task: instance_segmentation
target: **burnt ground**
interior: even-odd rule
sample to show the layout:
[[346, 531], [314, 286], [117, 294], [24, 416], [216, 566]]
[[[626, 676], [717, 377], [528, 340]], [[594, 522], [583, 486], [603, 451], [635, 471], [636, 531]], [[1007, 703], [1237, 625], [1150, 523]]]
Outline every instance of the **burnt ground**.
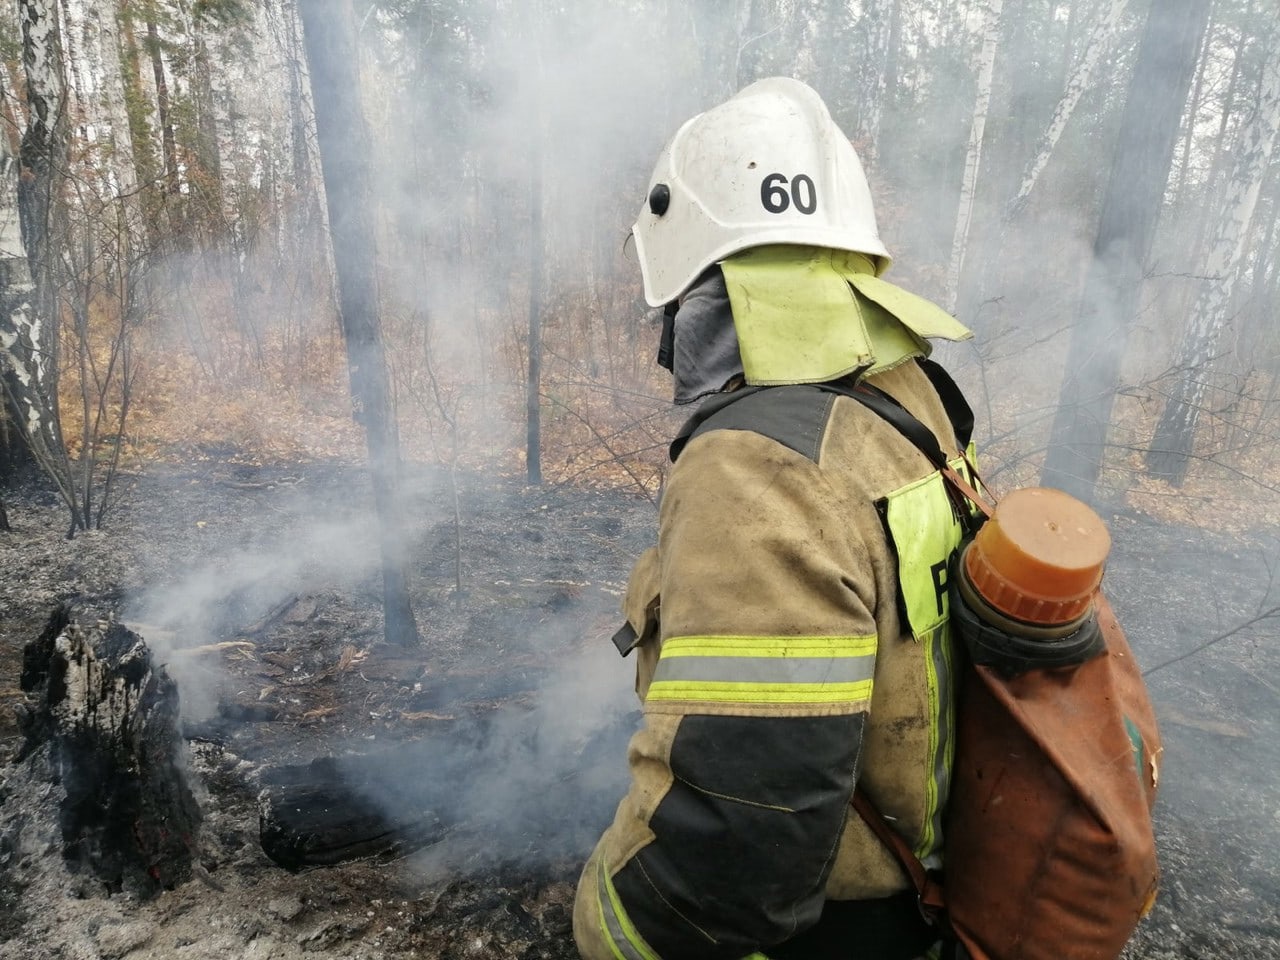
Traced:
[[[413, 546], [410, 586], [425, 644], [410, 651], [383, 644], [379, 593], [362, 472], [337, 465], [264, 469], [211, 462], [196, 469], [155, 468], [126, 480], [121, 504], [107, 529], [66, 541], [63, 509], [34, 488], [5, 495], [15, 532], [0, 536], [0, 952], [0, 960], [256, 957], [572, 958], [569, 918], [576, 871], [621, 788], [620, 730], [633, 723], [629, 671], [608, 645], [629, 562], [653, 537], [653, 507], [643, 499], [571, 488], [533, 489], [472, 473], [459, 476], [460, 551], [447, 472], [414, 474], [404, 514]], [[105, 890], [91, 878], [69, 872], [58, 851], [56, 815], [15, 763], [21, 648], [39, 633], [54, 603], [84, 597], [117, 609], [179, 679], [193, 785], [204, 812], [194, 880], [146, 901]], [[1127, 954], [1134, 960], [1280, 957], [1280, 671], [1270, 618], [1149, 677], [1166, 741], [1159, 812], [1165, 892]], [[1149, 666], [1163, 662], [1280, 604], [1280, 539], [1271, 531], [1230, 539], [1122, 512], [1111, 519], [1115, 544], [1108, 589], [1139, 657]], [[259, 794], [279, 773], [323, 756], [388, 758], [372, 783], [389, 803], [450, 804], [448, 822], [404, 855], [289, 872], [267, 858], [259, 841]], [[409, 746], [459, 744], [441, 764], [403, 764]]]

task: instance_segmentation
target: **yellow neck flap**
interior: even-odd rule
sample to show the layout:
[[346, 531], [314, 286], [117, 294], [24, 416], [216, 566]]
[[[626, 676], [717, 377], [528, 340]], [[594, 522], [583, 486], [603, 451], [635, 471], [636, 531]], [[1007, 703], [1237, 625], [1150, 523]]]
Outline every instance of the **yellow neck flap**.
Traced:
[[746, 381], [752, 385], [826, 382], [855, 372], [870, 373], [885, 371], [917, 356], [927, 356], [932, 351], [927, 339], [965, 340], [973, 334], [937, 305], [876, 277], [873, 261], [864, 255], [835, 249], [788, 245], [773, 245], [749, 249], [720, 263], [728, 290]]

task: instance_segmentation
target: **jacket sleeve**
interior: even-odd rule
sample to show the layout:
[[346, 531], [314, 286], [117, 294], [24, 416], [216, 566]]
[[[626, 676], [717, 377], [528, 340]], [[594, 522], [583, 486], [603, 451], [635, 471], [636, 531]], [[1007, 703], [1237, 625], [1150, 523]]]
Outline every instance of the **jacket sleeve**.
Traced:
[[697, 958], [733, 960], [784, 942], [817, 921], [859, 766], [862, 733], [871, 697], [876, 648], [872, 572], [852, 533], [848, 505], [837, 498], [814, 461], [748, 430], [717, 430], [690, 442], [673, 471], [660, 513], [660, 653], [644, 699], [645, 723], [629, 748], [632, 785], [583, 872], [575, 911], [575, 936], [586, 960], [683, 960]]

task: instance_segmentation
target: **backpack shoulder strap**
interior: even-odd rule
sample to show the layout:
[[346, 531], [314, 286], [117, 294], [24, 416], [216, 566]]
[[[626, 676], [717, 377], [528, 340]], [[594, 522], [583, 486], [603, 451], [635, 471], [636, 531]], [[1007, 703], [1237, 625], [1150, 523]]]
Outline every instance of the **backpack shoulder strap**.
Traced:
[[865, 383], [849, 386], [839, 382], [829, 382], [815, 385], [820, 389], [856, 400], [888, 423], [920, 450], [935, 468], [940, 469], [947, 464], [947, 459], [935, 435], [893, 397], [881, 390]]
[[859, 786], [855, 788], [851, 804], [876, 837], [896, 859], [916, 891], [922, 913], [930, 923], [937, 925], [944, 923], [945, 899], [943, 887], [931, 877], [924, 865], [915, 855], [907, 843], [892, 827]]
[[926, 375], [937, 392], [954, 430], [960, 449], [964, 452], [972, 439], [975, 422], [973, 411], [964, 394], [946, 369], [935, 361], [925, 358], [918, 358], [917, 363]]
[[[849, 397], [859, 402], [886, 421], [915, 446], [946, 479], [949, 493], [955, 494], [962, 519], [969, 514], [963, 505], [970, 502], [983, 516], [990, 516], [991, 508], [982, 495], [951, 465], [932, 431], [887, 393], [864, 383], [851, 387], [837, 382], [814, 385], [823, 390]], [[967, 416], [972, 420], [971, 410]], [[967, 446], [967, 439], [962, 446]]]

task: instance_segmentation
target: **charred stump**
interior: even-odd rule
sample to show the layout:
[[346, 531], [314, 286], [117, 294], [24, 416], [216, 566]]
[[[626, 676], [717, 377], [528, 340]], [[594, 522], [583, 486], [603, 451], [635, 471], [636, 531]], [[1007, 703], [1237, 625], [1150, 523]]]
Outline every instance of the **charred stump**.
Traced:
[[153, 659], [143, 638], [117, 623], [65, 606], [55, 611], [40, 637], [25, 647], [21, 685], [29, 698], [19, 717], [24, 740], [18, 759], [30, 780], [54, 785], [48, 800], [57, 804], [57, 824], [64, 860], [72, 871], [93, 876], [110, 891], [146, 897], [190, 879], [201, 813], [186, 780], [178, 722], [179, 700], [176, 684]]

